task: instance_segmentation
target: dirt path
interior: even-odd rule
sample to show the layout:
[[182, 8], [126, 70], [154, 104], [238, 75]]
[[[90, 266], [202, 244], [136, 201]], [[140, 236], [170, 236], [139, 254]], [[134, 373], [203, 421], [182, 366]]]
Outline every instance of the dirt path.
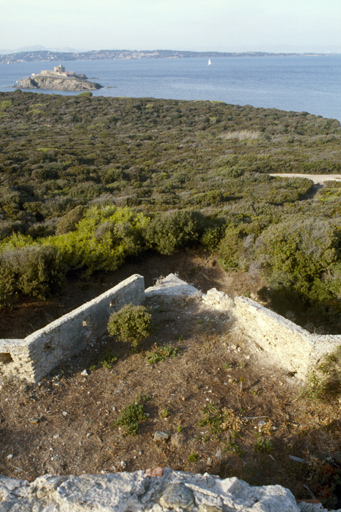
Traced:
[[327, 181], [341, 181], [341, 174], [317, 175], [319, 174], [304, 174], [282, 173], [277, 173], [275, 174], [270, 174], [270, 176], [277, 177], [283, 177], [290, 178], [294, 177], [305, 178], [312, 180], [314, 184], [318, 184], [322, 185]]

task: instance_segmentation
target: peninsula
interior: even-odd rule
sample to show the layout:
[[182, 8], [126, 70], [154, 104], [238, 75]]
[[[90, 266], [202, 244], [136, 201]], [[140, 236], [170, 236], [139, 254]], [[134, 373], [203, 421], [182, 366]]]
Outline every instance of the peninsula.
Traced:
[[15, 85], [16, 88], [31, 89], [45, 89], [50, 90], [73, 91], [89, 91], [103, 88], [100, 84], [88, 81], [86, 75], [73, 72], [66, 72], [65, 67], [60, 65], [56, 67], [55, 66], [53, 71], [48, 70], [44, 70], [39, 74], [33, 74], [29, 77], [20, 80], [19, 84]]

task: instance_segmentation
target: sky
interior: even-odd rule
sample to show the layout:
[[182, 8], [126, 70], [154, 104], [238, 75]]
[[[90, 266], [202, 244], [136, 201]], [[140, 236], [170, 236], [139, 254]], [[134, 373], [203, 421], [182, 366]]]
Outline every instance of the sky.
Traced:
[[77, 51], [109, 49], [147, 50], [160, 49], [207, 51], [331, 52], [341, 52], [341, 0], [63, 0], [0, 0], [0, 50], [17, 50], [38, 45], [50, 49], [68, 48]]

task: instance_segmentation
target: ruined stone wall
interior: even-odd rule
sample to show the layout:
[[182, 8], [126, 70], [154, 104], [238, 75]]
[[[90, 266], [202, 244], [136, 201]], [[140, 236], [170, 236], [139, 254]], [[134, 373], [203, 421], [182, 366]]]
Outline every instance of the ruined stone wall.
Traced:
[[59, 364], [84, 349], [89, 342], [94, 342], [106, 332], [108, 320], [111, 313], [118, 310], [127, 303], [140, 304], [144, 301], [144, 277], [135, 274], [93, 300], [81, 306], [21, 340], [5, 339], [0, 340], [0, 376], [16, 376], [31, 382], [37, 382]]
[[231, 298], [225, 294], [214, 289], [210, 290], [204, 295], [171, 273], [169, 276], [159, 281], [156, 286], [144, 290], [144, 278], [136, 274], [98, 297], [21, 340], [8, 339], [0, 341], [0, 377], [10, 375], [25, 379], [29, 382], [37, 382], [59, 364], [85, 348], [89, 341], [95, 342], [106, 330], [108, 319], [111, 313], [128, 303], [141, 304], [147, 296], [162, 294], [170, 296], [181, 295], [198, 295], [206, 305], [224, 311], [232, 317], [236, 326], [271, 358], [274, 363], [294, 374], [303, 381], [311, 367], [320, 360], [322, 356], [335, 350], [341, 343], [341, 336], [321, 335], [312, 334], [281, 316], [271, 311], [254, 301], [244, 297]]
[[275, 363], [293, 373], [300, 379], [304, 380], [311, 366], [317, 363], [322, 356], [335, 350], [341, 343], [341, 336], [311, 334], [299, 326], [250, 299], [245, 297], [236, 297], [234, 300], [222, 292], [212, 289], [202, 298], [206, 304], [230, 313], [236, 325], [254, 342], [265, 352], [271, 355]]

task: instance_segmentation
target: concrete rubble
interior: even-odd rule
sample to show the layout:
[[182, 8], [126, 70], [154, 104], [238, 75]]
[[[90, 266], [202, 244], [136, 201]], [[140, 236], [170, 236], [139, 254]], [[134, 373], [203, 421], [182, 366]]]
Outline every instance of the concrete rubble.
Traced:
[[206, 473], [202, 475], [173, 471], [169, 468], [164, 469], [158, 468], [158, 471], [139, 471], [132, 473], [120, 473], [100, 475], [62, 476], [44, 475], [32, 482], [17, 480], [0, 476], [0, 512], [107, 512], [111, 511], [120, 512], [165, 512], [169, 511], [184, 512], [321, 512], [325, 511], [320, 504], [298, 503], [290, 491], [278, 485], [253, 487], [235, 477], [223, 479]]

